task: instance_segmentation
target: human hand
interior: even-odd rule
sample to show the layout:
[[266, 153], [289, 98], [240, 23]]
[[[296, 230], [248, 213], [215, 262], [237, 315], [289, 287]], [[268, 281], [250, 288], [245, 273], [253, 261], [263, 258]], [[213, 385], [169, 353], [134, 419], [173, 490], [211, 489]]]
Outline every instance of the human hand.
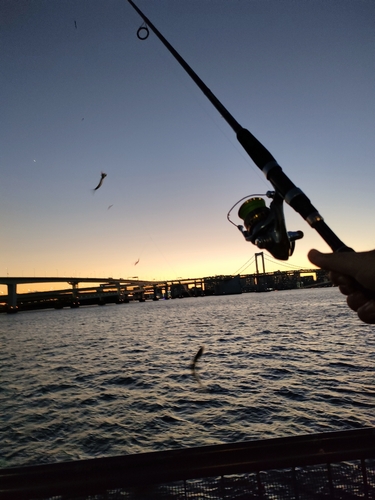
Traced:
[[375, 324], [375, 250], [364, 252], [341, 252], [326, 254], [320, 252], [316, 250], [310, 250], [308, 257], [312, 263], [321, 268], [330, 271], [330, 278], [333, 283], [337, 285], [342, 293], [347, 296], [347, 303], [350, 308], [357, 312], [358, 316], [364, 323]]

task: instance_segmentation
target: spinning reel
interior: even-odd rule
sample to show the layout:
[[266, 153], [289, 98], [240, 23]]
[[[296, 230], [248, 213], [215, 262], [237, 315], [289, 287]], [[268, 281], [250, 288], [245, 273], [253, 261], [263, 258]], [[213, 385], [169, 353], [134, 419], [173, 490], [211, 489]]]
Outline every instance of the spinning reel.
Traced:
[[[264, 195], [253, 195], [241, 199], [231, 208], [227, 215], [228, 220], [239, 229], [247, 241], [249, 241], [261, 249], [265, 249], [271, 253], [274, 258], [281, 260], [287, 260], [293, 253], [295, 246], [295, 240], [303, 238], [303, 232], [299, 231], [291, 232], [286, 230], [283, 208], [283, 198], [274, 191], [269, 191]], [[246, 200], [240, 207], [238, 211], [238, 215], [244, 222], [244, 226], [235, 224], [230, 218], [231, 211], [240, 203], [246, 199]], [[259, 196], [266, 196], [272, 199], [271, 206], [267, 207], [264, 199]]]

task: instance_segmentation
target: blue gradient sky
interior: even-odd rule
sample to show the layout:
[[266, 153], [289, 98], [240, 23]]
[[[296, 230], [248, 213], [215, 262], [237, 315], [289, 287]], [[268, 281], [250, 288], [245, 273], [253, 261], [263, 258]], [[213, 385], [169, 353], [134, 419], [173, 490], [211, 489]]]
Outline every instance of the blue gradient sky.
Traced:
[[[127, 1], [32, 1], [0, 2], [1, 43], [0, 202], [1, 233], [0, 276], [138, 276], [144, 279], [171, 279], [235, 273], [258, 249], [244, 239], [225, 217], [230, 207], [240, 198], [255, 193], [263, 193], [272, 188], [239, 145], [232, 130], [153, 34], [141, 42], [135, 34], [142, 21]], [[330, 226], [345, 243], [357, 250], [374, 249], [375, 123], [375, 2], [363, 0], [310, 0], [134, 0], [141, 9], [188, 62], [228, 110], [270, 150], [292, 181], [306, 193]], [[305, 256], [311, 247], [329, 252], [327, 244], [288, 206], [285, 210], [288, 228], [305, 232], [287, 266], [312, 267]], [[267, 263], [267, 271], [288, 269], [283, 262]], [[101, 188], [93, 193], [102, 171], [108, 173]]]

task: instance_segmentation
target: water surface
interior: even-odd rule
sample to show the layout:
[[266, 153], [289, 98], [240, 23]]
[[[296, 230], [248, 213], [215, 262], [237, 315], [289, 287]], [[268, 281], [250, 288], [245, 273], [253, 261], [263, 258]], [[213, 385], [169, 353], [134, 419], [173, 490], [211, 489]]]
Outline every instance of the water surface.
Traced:
[[[374, 370], [375, 327], [363, 324], [346, 306], [344, 297], [334, 288], [204, 297], [69, 309], [22, 312], [15, 315], [0, 315], [0, 348], [1, 466], [16, 466], [176, 448], [374, 426], [375, 383]], [[206, 350], [196, 365], [201, 384], [192, 375], [189, 363], [202, 345]]]

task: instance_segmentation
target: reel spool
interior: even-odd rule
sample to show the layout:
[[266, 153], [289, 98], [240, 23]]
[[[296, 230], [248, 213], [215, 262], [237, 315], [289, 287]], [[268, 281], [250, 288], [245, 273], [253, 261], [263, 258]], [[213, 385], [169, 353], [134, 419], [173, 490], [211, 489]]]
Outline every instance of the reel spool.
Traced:
[[264, 199], [259, 197], [249, 198], [245, 203], [244, 202], [241, 206], [238, 211], [238, 216], [244, 221], [244, 225], [249, 235], [251, 236], [252, 229], [260, 222], [266, 220], [269, 215], [270, 209], [267, 207]]
[[[283, 198], [274, 191], [269, 191], [264, 195], [251, 195], [240, 200], [232, 207], [227, 216], [228, 220], [239, 229], [247, 241], [249, 241], [261, 249], [265, 249], [271, 253], [276, 259], [283, 260], [287, 260], [293, 253], [295, 246], [295, 240], [303, 238], [303, 231], [287, 232], [285, 224], [283, 209]], [[246, 200], [240, 207], [238, 211], [239, 218], [243, 220], [244, 226], [235, 224], [230, 218], [231, 211], [240, 203], [246, 199]], [[268, 208], [265, 201], [261, 196], [266, 196], [273, 199]]]

